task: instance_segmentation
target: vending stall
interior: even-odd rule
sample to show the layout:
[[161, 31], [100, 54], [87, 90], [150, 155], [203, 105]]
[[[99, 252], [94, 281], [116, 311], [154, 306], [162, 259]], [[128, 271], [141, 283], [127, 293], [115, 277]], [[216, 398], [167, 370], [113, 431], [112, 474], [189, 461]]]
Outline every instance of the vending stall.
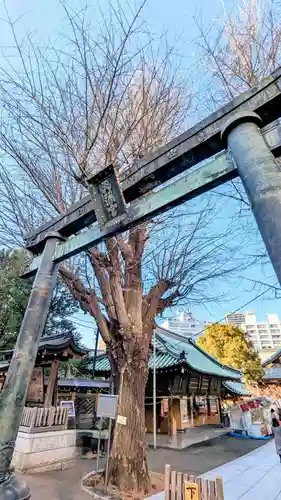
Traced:
[[273, 402], [271, 399], [263, 397], [259, 397], [240, 404], [233, 405], [228, 409], [231, 433], [241, 435], [245, 437], [260, 438], [264, 438], [272, 435], [270, 411], [273, 406]]

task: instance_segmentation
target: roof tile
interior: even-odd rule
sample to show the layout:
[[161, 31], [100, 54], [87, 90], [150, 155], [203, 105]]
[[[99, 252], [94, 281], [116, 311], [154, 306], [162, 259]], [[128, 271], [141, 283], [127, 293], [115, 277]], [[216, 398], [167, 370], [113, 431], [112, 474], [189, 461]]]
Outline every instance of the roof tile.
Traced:
[[[156, 368], [161, 369], [186, 363], [194, 370], [201, 373], [213, 375], [221, 378], [237, 380], [241, 379], [241, 372], [230, 367], [222, 365], [221, 363], [197, 346], [192, 339], [180, 336], [160, 327], [155, 330], [156, 354]], [[95, 372], [106, 372], [110, 371], [110, 365], [106, 353], [97, 357], [96, 363]], [[153, 355], [149, 360], [149, 369], [153, 369]]]

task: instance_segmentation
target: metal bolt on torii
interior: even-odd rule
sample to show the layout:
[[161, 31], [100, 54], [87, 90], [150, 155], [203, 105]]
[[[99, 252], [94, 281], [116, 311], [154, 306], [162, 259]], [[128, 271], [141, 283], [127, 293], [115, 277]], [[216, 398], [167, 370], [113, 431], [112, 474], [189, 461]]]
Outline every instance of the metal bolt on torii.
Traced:
[[[37, 273], [14, 353], [0, 398], [0, 500], [27, 500], [30, 496], [28, 488], [17, 480], [10, 472], [10, 465], [29, 382], [36, 358], [39, 342], [45, 323], [59, 263], [76, 254], [155, 215], [193, 198], [239, 175], [245, 188], [260, 231], [279, 281], [281, 283], [281, 186], [281, 172], [275, 157], [281, 154], [281, 129], [279, 119], [281, 115], [281, 68], [264, 81], [159, 150], [150, 155], [138, 171], [134, 166], [120, 186], [111, 166], [87, 181], [92, 199], [82, 200], [80, 208], [70, 208], [65, 217], [49, 223], [28, 236], [27, 248], [35, 253], [42, 252], [39, 258], [34, 259], [29, 275]], [[92, 224], [97, 219], [100, 226], [93, 226], [59, 245], [60, 234], [47, 234], [52, 229], [61, 232], [66, 238]], [[153, 192], [153, 182], [158, 186], [184, 170], [184, 176], [157, 191]], [[209, 163], [189, 174], [187, 169], [206, 158], [212, 158]], [[230, 157], [223, 151], [225, 141], [231, 153]], [[262, 118], [265, 126], [262, 130], [258, 129]], [[86, 208], [82, 215], [79, 211], [83, 204]], [[122, 192], [126, 194], [124, 203]]]

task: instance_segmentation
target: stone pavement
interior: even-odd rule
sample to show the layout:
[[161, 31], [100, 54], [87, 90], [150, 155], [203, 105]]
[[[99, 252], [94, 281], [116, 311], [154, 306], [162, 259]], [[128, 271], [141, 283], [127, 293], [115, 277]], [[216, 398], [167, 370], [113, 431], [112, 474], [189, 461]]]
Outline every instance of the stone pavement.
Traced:
[[[158, 448], [169, 448], [179, 450], [186, 449], [186, 448], [202, 442], [217, 438], [220, 436], [227, 434], [227, 430], [220, 426], [210, 425], [202, 425], [199, 427], [190, 428], [183, 433], [179, 433], [174, 436], [170, 443], [167, 434], [157, 434], [156, 441]], [[153, 445], [153, 434], [146, 434], [146, 440], [149, 446]]]
[[[160, 449], [155, 452], [150, 449], [149, 454], [149, 469], [163, 473], [165, 463], [170, 463], [174, 470], [192, 473], [204, 477], [222, 476], [224, 482], [225, 500], [281, 500], [281, 465], [275, 451], [274, 440], [264, 445], [264, 441], [248, 440], [222, 436], [212, 443], [206, 443], [178, 451], [170, 449]], [[32, 493], [32, 500], [90, 500], [89, 495], [81, 490], [81, 478], [95, 468], [95, 460], [88, 460], [78, 459], [71, 469], [49, 473], [22, 476], [29, 486]], [[164, 500], [164, 495], [158, 494], [154, 500]], [[252, 449], [259, 446], [256, 450]]]
[[274, 439], [263, 446], [243, 456], [221, 466], [201, 476], [207, 478], [213, 478], [220, 475], [223, 479], [225, 500], [281, 500], [281, 466], [278, 455], [276, 453]]
[[82, 491], [80, 483], [83, 476], [95, 468], [95, 460], [84, 460], [78, 459], [73, 467], [70, 469], [48, 473], [29, 475], [20, 475], [30, 488], [31, 492], [31, 500], [90, 500], [91, 497], [86, 493]]
[[170, 464], [174, 470], [194, 475], [200, 475], [242, 456], [250, 452], [259, 447], [263, 447], [265, 442], [261, 440], [245, 439], [238, 438], [222, 435], [210, 441], [204, 441], [184, 449], [177, 450], [165, 448], [159, 448], [155, 451], [152, 449], [149, 450], [148, 455], [149, 468], [156, 472], [163, 473], [166, 464]]

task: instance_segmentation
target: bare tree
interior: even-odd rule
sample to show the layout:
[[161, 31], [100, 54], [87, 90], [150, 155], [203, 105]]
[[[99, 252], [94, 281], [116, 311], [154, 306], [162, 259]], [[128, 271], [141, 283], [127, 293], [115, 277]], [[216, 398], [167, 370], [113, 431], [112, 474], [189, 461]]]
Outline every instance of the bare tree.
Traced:
[[281, 5], [279, 0], [241, 0], [232, 13], [223, 12], [222, 18], [216, 21], [206, 29], [203, 22], [199, 17], [195, 19], [199, 32], [199, 36], [197, 42], [202, 63], [207, 71], [206, 82], [208, 86], [210, 100], [208, 98], [209, 110], [233, 99], [240, 93], [253, 87], [263, 78], [267, 76], [281, 64], [281, 27], [280, 23]]
[[[24, 232], [58, 214], [63, 214], [66, 208], [85, 194], [85, 177], [112, 162], [121, 170], [128, 169], [147, 152], [168, 141], [185, 127], [191, 97], [186, 82], [181, 81], [172, 60], [172, 51], [163, 38], [154, 39], [140, 17], [140, 10], [126, 15], [120, 6], [112, 7], [97, 29], [89, 25], [86, 11], [76, 13], [62, 3], [71, 30], [65, 42], [44, 50], [34, 45], [31, 39], [17, 40], [15, 25], [6, 13], [15, 41], [16, 58], [4, 52], [5, 62], [0, 70], [0, 95], [2, 114], [0, 134], [0, 144], [3, 155], [0, 176], [0, 229], [2, 241], [9, 245], [21, 245]], [[116, 425], [110, 459], [110, 480], [119, 487], [147, 491], [149, 486], [145, 438], [144, 401], [151, 341], [156, 316], [175, 304], [205, 303], [215, 299], [211, 285], [219, 278], [227, 279], [236, 269], [247, 265], [248, 259], [238, 254], [237, 228], [221, 220], [222, 229], [211, 230], [211, 223], [220, 209], [210, 196], [193, 205], [192, 211], [185, 206], [155, 220], [132, 229], [127, 233], [107, 240], [105, 244], [91, 249], [80, 258], [61, 266], [61, 276], [82, 308], [94, 318], [105, 343], [118, 390], [118, 414], [127, 416], [127, 426]]]
[[[222, 15], [209, 26], [205, 27], [201, 15], [195, 18], [199, 33], [197, 43], [199, 51], [198, 56], [203, 66], [206, 75], [201, 94], [199, 92], [200, 109], [203, 114], [213, 111], [227, 102], [234, 99], [240, 93], [248, 90], [280, 66], [281, 62], [281, 26], [280, 22], [281, 4], [279, 0], [241, 0], [231, 13], [222, 7]], [[242, 224], [255, 245], [255, 253], [263, 263], [268, 261], [268, 257], [253, 218], [250, 205], [240, 179], [236, 179], [217, 190], [218, 194], [236, 201], [235, 216], [239, 215]], [[269, 288], [275, 294], [275, 286], [269, 283], [262, 285]], [[206, 99], [206, 87], [208, 91], [208, 99]], [[257, 282], [255, 286], [259, 286]]]

